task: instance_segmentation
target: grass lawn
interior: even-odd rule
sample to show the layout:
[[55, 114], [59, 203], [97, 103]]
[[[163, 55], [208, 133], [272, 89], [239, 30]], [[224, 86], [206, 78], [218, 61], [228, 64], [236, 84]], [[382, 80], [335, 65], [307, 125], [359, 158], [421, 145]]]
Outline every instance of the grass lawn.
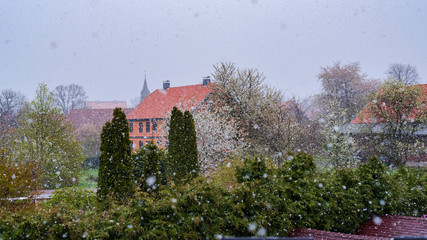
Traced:
[[98, 169], [83, 169], [79, 178], [79, 184], [76, 186], [79, 188], [96, 188], [97, 186], [96, 178], [98, 177]]

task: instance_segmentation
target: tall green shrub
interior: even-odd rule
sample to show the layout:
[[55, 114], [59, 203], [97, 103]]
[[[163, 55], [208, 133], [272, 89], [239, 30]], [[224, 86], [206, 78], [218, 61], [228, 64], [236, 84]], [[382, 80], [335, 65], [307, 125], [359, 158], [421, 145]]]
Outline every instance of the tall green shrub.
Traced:
[[171, 114], [170, 122], [170, 126], [168, 138], [169, 139], [168, 154], [168, 159], [167, 170], [168, 174], [171, 179], [176, 181], [182, 179], [185, 175], [185, 164], [184, 160], [185, 158], [184, 145], [183, 145], [185, 137], [184, 134], [184, 120], [183, 113], [176, 107], [174, 107]]
[[174, 107], [171, 115], [169, 135], [168, 164], [168, 172], [170, 177], [175, 181], [181, 181], [190, 179], [198, 175], [199, 169], [198, 161], [197, 140], [193, 116], [188, 110], [183, 114], [178, 108]]
[[133, 163], [131, 156], [131, 152], [129, 136], [129, 128], [125, 113], [120, 108], [116, 108], [113, 114], [113, 118], [111, 122], [107, 122], [103, 128], [101, 135], [101, 149], [97, 197], [100, 201], [104, 200], [109, 196], [121, 203], [134, 194], [134, 186], [132, 177]]
[[197, 143], [197, 139], [194, 121], [193, 116], [188, 110], [184, 112], [184, 127], [185, 133], [184, 146], [185, 162], [186, 172], [190, 174], [193, 177], [197, 176], [199, 172], [198, 154]]

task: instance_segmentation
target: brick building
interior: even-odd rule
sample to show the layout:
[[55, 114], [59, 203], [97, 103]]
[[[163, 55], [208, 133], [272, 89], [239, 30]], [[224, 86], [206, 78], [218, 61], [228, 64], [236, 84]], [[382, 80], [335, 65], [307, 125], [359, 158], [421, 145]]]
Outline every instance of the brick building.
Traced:
[[127, 117], [129, 124], [131, 145], [133, 151], [152, 141], [161, 148], [165, 148], [167, 144], [167, 132], [164, 131], [164, 120], [168, 118], [174, 106], [181, 108], [181, 110], [191, 110], [193, 111], [203, 104], [210, 92], [210, 88], [208, 86], [210, 82], [209, 76], [203, 79], [203, 84], [192, 85], [177, 87], [170, 87], [170, 82], [168, 81], [163, 82], [163, 88], [156, 90], [147, 96]]

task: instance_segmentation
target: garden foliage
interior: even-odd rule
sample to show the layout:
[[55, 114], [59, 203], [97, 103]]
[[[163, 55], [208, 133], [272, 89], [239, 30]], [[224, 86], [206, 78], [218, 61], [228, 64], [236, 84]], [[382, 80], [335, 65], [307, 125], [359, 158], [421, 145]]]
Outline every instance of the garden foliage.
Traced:
[[31, 192], [37, 189], [38, 185], [38, 172], [35, 163], [31, 162], [27, 164], [16, 163], [6, 157], [1, 157], [2, 153], [2, 150], [0, 150], [0, 211], [3, 211], [2, 207], [5, 207], [11, 204], [11, 201], [7, 200], [9, 198], [14, 198], [26, 196], [30, 195]]
[[427, 211], [427, 174], [426, 170], [410, 169], [389, 170], [376, 158], [370, 159], [358, 167], [322, 170], [317, 170], [311, 156], [303, 153], [289, 154], [285, 163], [279, 168], [270, 166], [270, 160], [260, 157], [246, 157], [234, 170], [236, 182], [231, 185], [222, 182], [230, 179], [199, 176], [183, 184], [170, 182], [166, 185], [158, 185], [157, 191], [139, 192], [126, 204], [112, 203], [109, 209], [99, 208], [93, 193], [69, 189], [57, 192], [51, 201], [39, 206], [36, 210], [5, 214], [0, 220], [0, 235], [4, 238], [18, 238], [39, 239], [48, 238], [133, 239], [214, 239], [223, 236], [286, 236], [293, 228], [302, 227], [324, 230], [351, 233], [362, 223], [382, 214], [420, 216]]

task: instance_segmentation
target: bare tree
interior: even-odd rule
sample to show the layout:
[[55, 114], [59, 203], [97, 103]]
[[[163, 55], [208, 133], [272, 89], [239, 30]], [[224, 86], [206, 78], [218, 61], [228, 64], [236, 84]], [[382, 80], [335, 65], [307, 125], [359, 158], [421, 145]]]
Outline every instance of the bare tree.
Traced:
[[141, 97], [134, 97], [136, 98], [132, 98], [130, 101], [130, 107], [132, 108], [134, 108], [139, 107], [137, 106], [141, 103], [140, 98]]
[[23, 94], [19, 92], [11, 91], [13, 90], [5, 89], [7, 90], [2, 90], [0, 96], [0, 116], [2, 119], [8, 115], [11, 116], [16, 116], [18, 113], [20, 108], [23, 106], [25, 98]]
[[12, 140], [10, 136], [10, 130], [17, 126], [18, 119], [21, 108], [24, 106], [25, 96], [21, 93], [7, 89], [1, 91], [0, 96], [0, 149], [4, 149], [4, 148], [9, 146]]
[[71, 84], [66, 86], [62, 85], [57, 86], [55, 89], [56, 104], [62, 109], [63, 113], [68, 113], [69, 109], [75, 109], [84, 108], [85, 104], [85, 100], [87, 99], [86, 93], [82, 86], [75, 84]]
[[403, 84], [407, 85], [411, 85], [418, 84], [418, 79], [420, 79], [419, 75], [416, 69], [416, 66], [413, 66], [409, 64], [405, 65], [406, 64], [397, 63], [393, 63], [392, 65], [391, 63], [386, 73], [388, 77], [388, 78], [395, 79], [402, 82]]
[[326, 102], [336, 100], [340, 103], [339, 107], [346, 110], [346, 122], [350, 122], [365, 105], [368, 101], [368, 97], [379, 89], [379, 81], [375, 80], [368, 80], [366, 74], [361, 73], [360, 64], [356, 62], [345, 65], [341, 65], [339, 61], [333, 65], [321, 68], [321, 72], [318, 77], [322, 84], [323, 90], [320, 97], [320, 104], [324, 106]]

